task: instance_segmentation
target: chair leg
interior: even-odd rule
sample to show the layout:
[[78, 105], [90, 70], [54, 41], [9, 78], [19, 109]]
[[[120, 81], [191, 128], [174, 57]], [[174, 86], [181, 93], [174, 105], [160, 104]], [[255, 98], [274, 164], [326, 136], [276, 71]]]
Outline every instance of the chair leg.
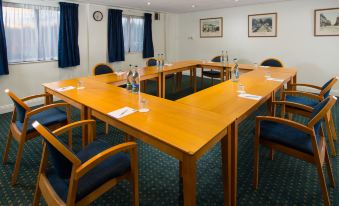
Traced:
[[332, 129], [333, 140], [337, 141], [335, 140], [337, 140], [337, 135], [335, 126], [333, 118], [332, 113], [333, 112], [329, 111], [330, 121], [331, 131]]
[[274, 154], [275, 152], [273, 148], [270, 148], [270, 160], [274, 160]]
[[255, 138], [254, 149], [254, 156], [253, 173], [253, 186], [256, 190], [258, 188], [259, 174], [259, 148], [260, 150], [259, 138], [257, 137]]
[[316, 161], [317, 172], [318, 172], [320, 184], [322, 191], [323, 198], [324, 204], [326, 206], [330, 206], [330, 201], [327, 188], [326, 186], [326, 182], [323, 172], [321, 163], [319, 157], [314, 157], [316, 158], [315, 162]]
[[201, 91], [203, 88], [203, 79], [204, 81], [203, 74], [203, 68], [201, 71]]
[[36, 186], [34, 197], [32, 206], [38, 206], [40, 201], [41, 193], [41, 191], [39, 187], [39, 181], [38, 179]]
[[327, 148], [326, 147], [325, 156], [325, 163], [327, 167], [327, 171], [329, 178], [330, 182], [330, 186], [334, 188], [335, 186], [335, 182], [334, 178], [331, 164], [330, 159], [329, 157]]
[[6, 164], [7, 163], [7, 159], [10, 148], [11, 142], [13, 137], [12, 136], [11, 130], [9, 128], [8, 138], [7, 136], [7, 141], [5, 149], [3, 156], [3, 164]]
[[25, 144], [24, 140], [21, 140], [19, 143], [18, 151], [17, 152], [16, 161], [12, 176], [12, 185], [15, 185], [16, 184], [17, 174], [18, 176], [21, 161], [24, 147], [24, 142]]
[[330, 118], [328, 114], [327, 114], [325, 118], [325, 125], [328, 138], [329, 144], [331, 149], [331, 153], [333, 157], [336, 156], [336, 150], [334, 145], [333, 138], [330, 126]]
[[176, 88], [175, 81], [175, 77], [173, 77], [172, 80], [172, 93], [175, 93]]
[[109, 130], [109, 126], [108, 123], [105, 123], [105, 134], [108, 134]]
[[288, 113], [288, 119], [291, 120], [292, 120], [293, 116], [293, 114], [292, 113]]
[[212, 82], [212, 87], [214, 84], [214, 78], [213, 77], [211, 78]]
[[72, 130], [69, 130], [68, 133], [68, 145], [71, 149], [73, 144], [72, 137]]

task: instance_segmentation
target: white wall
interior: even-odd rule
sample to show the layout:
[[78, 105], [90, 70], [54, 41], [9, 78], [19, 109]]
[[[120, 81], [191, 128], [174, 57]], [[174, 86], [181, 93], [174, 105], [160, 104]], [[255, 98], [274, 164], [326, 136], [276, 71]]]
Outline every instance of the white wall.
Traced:
[[[321, 8], [339, 7], [339, 1], [335, 0], [295, 0], [278, 3], [264, 4], [258, 5], [196, 12], [177, 15], [177, 23], [178, 27], [176, 37], [171, 44], [181, 45], [174, 52], [170, 53], [172, 59], [176, 60], [185, 59], [209, 59], [221, 53], [221, 50], [228, 50], [231, 58], [238, 57], [242, 63], [258, 63], [267, 57], [276, 57], [280, 59], [289, 67], [296, 67], [298, 70], [298, 82], [309, 82], [314, 84], [321, 85], [327, 80], [335, 75], [339, 75], [339, 37], [314, 37], [313, 28], [314, 10]], [[248, 38], [248, 15], [253, 14], [267, 13], [278, 12], [278, 37], [274, 38]], [[224, 34], [223, 38], [200, 38], [199, 29], [199, 18], [223, 17]], [[339, 95], [339, 83], [336, 84], [334, 94]], [[193, 36], [193, 40], [187, 39]]]
[[[8, 88], [15, 92], [20, 97], [36, 94], [43, 92], [42, 83], [83, 76], [90, 75], [93, 66], [98, 63], [107, 62], [107, 22], [108, 8], [111, 7], [80, 3], [79, 6], [79, 33], [80, 65], [73, 68], [60, 69], [56, 61], [49, 62], [21, 64], [9, 65], [9, 75], [0, 76], [0, 113], [7, 112], [12, 109], [12, 102], [3, 91]], [[153, 41], [155, 50], [155, 54], [164, 52], [165, 48], [165, 15], [161, 13], [161, 17], [160, 21], [153, 21]], [[142, 53], [136, 53], [132, 54], [127, 54], [124, 62], [112, 64], [114, 68], [118, 67], [127, 68], [128, 63], [141, 66], [145, 66], [145, 61], [142, 57]], [[105, 16], [101, 22], [94, 21], [92, 17], [94, 11], [100, 10]], [[41, 1], [37, 0], [35, 1], [29, 1], [30, 4], [57, 6], [58, 4], [54, 2]], [[122, 12], [126, 14], [143, 15], [144, 11], [131, 10], [129, 9]], [[28, 3], [24, 0], [7, 0], [16, 3]], [[31, 102], [31, 104], [41, 103], [42, 99], [37, 102]]]

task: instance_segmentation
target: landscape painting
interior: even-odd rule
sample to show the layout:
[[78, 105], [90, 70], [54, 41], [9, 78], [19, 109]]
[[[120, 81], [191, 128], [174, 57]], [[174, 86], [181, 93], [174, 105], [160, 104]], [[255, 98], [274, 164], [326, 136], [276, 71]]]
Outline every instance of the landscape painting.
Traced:
[[223, 36], [223, 18], [221, 17], [217, 17], [219, 18], [212, 18], [200, 19], [200, 37], [202, 38], [221, 37]]
[[315, 32], [315, 36], [339, 36], [339, 8], [331, 8], [329, 9], [323, 9], [315, 10], [315, 26], [314, 30]]
[[269, 13], [265, 14], [259, 14], [249, 15], [248, 18], [248, 37], [276, 37], [277, 35], [277, 13]]

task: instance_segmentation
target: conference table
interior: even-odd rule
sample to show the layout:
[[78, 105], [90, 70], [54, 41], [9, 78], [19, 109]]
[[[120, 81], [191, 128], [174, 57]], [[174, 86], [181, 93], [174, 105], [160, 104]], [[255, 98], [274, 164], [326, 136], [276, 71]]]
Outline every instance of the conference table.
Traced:
[[[222, 164], [227, 168], [223, 168], [224, 175], [223, 176], [228, 178], [229, 185], [224, 185], [224, 191], [229, 191], [224, 193], [227, 205], [236, 205], [237, 191], [238, 147], [238, 128], [239, 124], [262, 105], [267, 102], [275, 98], [275, 93], [286, 83], [289, 88], [290, 84], [296, 82], [297, 74], [297, 69], [273, 68], [259, 68], [255, 70], [241, 75], [238, 82], [227, 81], [177, 100], [177, 102], [183, 103], [194, 107], [213, 112], [222, 116], [222, 118], [228, 119], [230, 116], [235, 117], [234, 121], [228, 126], [227, 139], [229, 141], [228, 146], [222, 147], [222, 151], [226, 147], [228, 151], [223, 151], [222, 152], [229, 155], [224, 159], [228, 162]], [[239, 97], [238, 88], [240, 84], [244, 85], [246, 93], [253, 95], [261, 96], [261, 100], [253, 100]], [[270, 81], [266, 76], [268, 71], [270, 74]], [[275, 113], [274, 109], [270, 107], [270, 112]]]
[[[239, 123], [266, 101], [271, 99], [275, 93], [284, 83], [295, 82], [296, 78], [296, 69], [275, 68], [255, 69], [251, 66], [243, 66], [253, 71], [241, 75], [239, 82], [226, 81], [183, 98], [176, 101], [172, 101], [143, 93], [135, 94], [117, 86], [125, 83], [126, 76], [118, 75], [101, 75], [94, 77], [84, 77], [43, 84], [46, 93], [50, 94], [49, 102], [53, 101], [53, 96], [57, 97], [81, 110], [81, 119], [89, 119], [93, 116], [156, 148], [180, 161], [180, 174], [183, 179], [183, 191], [184, 205], [196, 205], [196, 161], [217, 143], [221, 142], [224, 193], [225, 205], [236, 205], [237, 171], [238, 136], [237, 132]], [[191, 60], [176, 63], [166, 66], [160, 71], [155, 67], [147, 67], [147, 72], [140, 72], [142, 80], [158, 78], [158, 92], [164, 96], [164, 82], [166, 74], [190, 70], [195, 72], [196, 68], [204, 66], [204, 62]], [[114, 118], [109, 113], [127, 106], [137, 110], [141, 99], [147, 99], [149, 111], [145, 113], [137, 112], [121, 118]], [[246, 92], [262, 96], [261, 100], [257, 101], [239, 97], [237, 91], [239, 83], [245, 85]], [[87, 137], [88, 128], [83, 128], [82, 144], [86, 145], [89, 141]], [[267, 81], [264, 76], [270, 70], [272, 77], [279, 78], [280, 81]], [[76, 89], [80, 80], [84, 88]], [[226, 66], [215, 64], [220, 69]], [[68, 87], [73, 88], [68, 90], [62, 90]]]

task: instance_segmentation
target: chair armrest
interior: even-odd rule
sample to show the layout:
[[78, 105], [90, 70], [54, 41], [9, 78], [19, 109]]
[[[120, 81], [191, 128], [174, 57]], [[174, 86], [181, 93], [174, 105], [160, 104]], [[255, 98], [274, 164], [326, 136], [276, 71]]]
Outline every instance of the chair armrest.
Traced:
[[26, 101], [37, 98], [46, 97], [50, 96], [50, 94], [43, 93], [45, 94], [39, 94], [25, 97], [20, 100], [25, 101]]
[[123, 151], [134, 150], [137, 148], [137, 144], [134, 142], [126, 142], [128, 143], [124, 143], [117, 145], [105, 150], [88, 160], [79, 167], [77, 168], [76, 172], [75, 179], [78, 179], [88, 172], [96, 166], [105, 160], [109, 157]]
[[313, 135], [313, 129], [310, 128], [300, 123], [286, 119], [282, 118], [267, 116], [257, 116], [256, 119], [256, 125], [257, 125], [262, 121], [267, 121], [274, 122], [286, 125], [302, 131], [311, 135], [312, 133]]
[[314, 85], [309, 84], [297, 83], [292, 83], [289, 85], [294, 86], [299, 86], [308, 87], [320, 90], [322, 90], [322, 87], [321, 87]]
[[284, 96], [288, 94], [293, 95], [298, 95], [307, 97], [321, 101], [322, 100], [324, 99], [320, 96], [309, 92], [295, 91], [283, 91], [282, 93], [283, 97], [286, 97]]
[[66, 132], [67, 132], [72, 129], [75, 128], [82, 126], [91, 125], [94, 129], [95, 125], [95, 120], [84, 120], [80, 121], [74, 122], [59, 128], [53, 131], [53, 133], [57, 136], [58, 136]]
[[70, 106], [69, 104], [65, 103], [54, 103], [56, 104], [51, 104], [39, 107], [39, 108], [32, 110], [26, 113], [26, 118], [30, 118], [31, 116], [36, 114], [47, 110], [52, 108], [61, 107], [66, 107], [67, 113], [69, 112]]
[[299, 109], [308, 111], [309, 112], [313, 112], [313, 108], [312, 107], [297, 103], [285, 101], [272, 101], [272, 104], [276, 105], [280, 104], [286, 106], [294, 107]]

